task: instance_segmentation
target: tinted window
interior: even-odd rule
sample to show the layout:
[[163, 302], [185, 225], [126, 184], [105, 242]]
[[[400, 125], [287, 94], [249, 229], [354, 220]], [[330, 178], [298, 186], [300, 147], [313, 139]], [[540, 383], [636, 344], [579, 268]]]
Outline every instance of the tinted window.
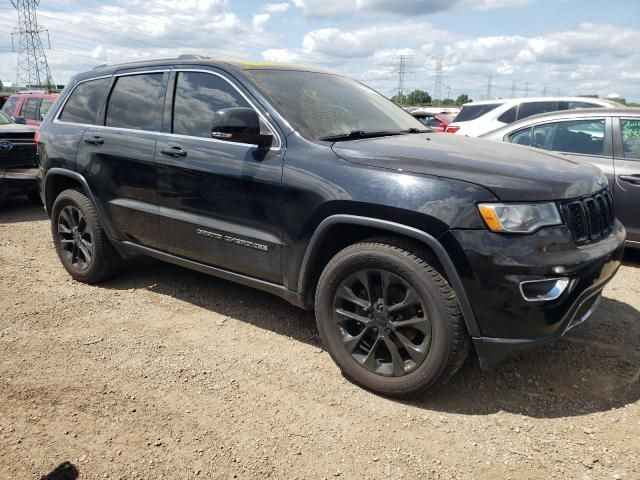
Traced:
[[508, 124], [515, 122], [516, 118], [517, 110], [517, 106], [514, 106], [502, 114], [498, 119], [498, 121]]
[[584, 119], [586, 120], [567, 121], [550, 123], [534, 126], [532, 140], [533, 145], [537, 147], [561, 152], [592, 155], [604, 155], [604, 145], [605, 123], [604, 119]]
[[345, 134], [353, 131], [374, 132], [398, 132], [412, 128], [424, 129], [422, 123], [407, 112], [376, 92], [356, 81], [340, 76], [315, 72], [256, 69], [245, 71], [255, 85], [270, 102], [302, 135], [316, 139]]
[[525, 102], [520, 105], [518, 112], [518, 119], [521, 119], [547, 112], [556, 111], [560, 110], [559, 102]]
[[38, 98], [27, 98], [24, 102], [21, 111], [21, 116], [26, 119], [33, 120], [38, 120], [37, 115], [38, 107], [41, 100]]
[[79, 84], [68, 99], [60, 116], [60, 120], [67, 122], [82, 124], [95, 124], [97, 113], [103, 99], [104, 93], [110, 79], [104, 78], [89, 81]]
[[532, 141], [531, 128], [528, 128], [521, 130], [514, 133], [509, 136], [509, 142], [521, 145], [528, 146], [532, 146]]
[[640, 159], [640, 120], [623, 119], [621, 122], [624, 154], [626, 158]]
[[163, 73], [153, 73], [118, 77], [109, 99], [106, 114], [106, 125], [113, 127], [152, 131], [159, 131], [161, 127], [161, 116], [163, 104], [164, 90]]
[[10, 97], [3, 106], [2, 111], [8, 114], [9, 115], [13, 115], [14, 113], [15, 108], [18, 102], [18, 97]]
[[211, 129], [213, 114], [216, 110], [235, 107], [250, 107], [247, 101], [224, 79], [212, 74], [193, 72], [179, 72], [177, 80], [174, 101], [173, 126], [173, 133], [200, 137], [211, 138]]
[[462, 122], [474, 120], [502, 105], [501, 103], [494, 103], [492, 104], [473, 105], [463, 106], [462, 108], [456, 117], [455, 116], [454, 122]]
[[52, 101], [47, 99], [42, 99], [42, 101], [40, 107], [40, 119], [44, 119], [44, 118], [51, 108], [52, 104]]

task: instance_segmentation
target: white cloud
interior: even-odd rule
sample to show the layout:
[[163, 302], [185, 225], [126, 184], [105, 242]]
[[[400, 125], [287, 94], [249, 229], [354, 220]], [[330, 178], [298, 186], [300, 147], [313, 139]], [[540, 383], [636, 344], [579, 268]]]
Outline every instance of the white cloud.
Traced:
[[284, 63], [294, 63], [299, 60], [299, 55], [295, 52], [291, 50], [284, 48], [286, 49], [268, 49], [262, 52], [262, 56], [265, 60], [273, 62]]
[[283, 13], [287, 11], [290, 7], [290, 4], [285, 2], [286, 3], [270, 3], [266, 4], [261, 8], [264, 12], [273, 14], [278, 13]]
[[254, 31], [258, 33], [263, 33], [265, 29], [267, 23], [271, 17], [271, 14], [267, 13], [257, 14], [253, 15], [252, 23]]

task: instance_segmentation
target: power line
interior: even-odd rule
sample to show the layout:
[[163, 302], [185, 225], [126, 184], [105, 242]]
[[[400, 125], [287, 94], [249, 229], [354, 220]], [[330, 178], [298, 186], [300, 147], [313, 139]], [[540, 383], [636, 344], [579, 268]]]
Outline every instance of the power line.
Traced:
[[47, 30], [38, 24], [36, 10], [39, 4], [39, 0], [11, 0], [11, 3], [18, 12], [18, 25], [12, 35], [12, 43], [15, 52], [14, 36], [18, 35], [18, 58], [16, 78], [16, 85], [52, 85], [53, 81], [42, 43], [41, 35], [46, 33], [50, 49], [50, 42]]

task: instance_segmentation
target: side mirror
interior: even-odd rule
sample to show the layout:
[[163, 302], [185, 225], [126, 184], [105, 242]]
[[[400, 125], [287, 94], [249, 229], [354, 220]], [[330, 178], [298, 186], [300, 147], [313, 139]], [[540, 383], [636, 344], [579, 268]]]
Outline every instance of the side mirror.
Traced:
[[261, 148], [266, 148], [270, 147], [273, 141], [273, 135], [261, 133], [260, 119], [258, 113], [251, 108], [239, 107], [218, 110], [214, 113], [211, 130], [211, 138], [240, 143], [256, 145]]
[[13, 119], [16, 124], [26, 125], [27, 123], [25, 118], [24, 117], [20, 117], [18, 116], [19, 117], [14, 117]]

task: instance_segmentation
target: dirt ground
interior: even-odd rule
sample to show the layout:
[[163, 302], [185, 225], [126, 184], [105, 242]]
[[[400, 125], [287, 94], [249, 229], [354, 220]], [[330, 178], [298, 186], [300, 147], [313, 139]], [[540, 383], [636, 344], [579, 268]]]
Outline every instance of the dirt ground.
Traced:
[[444, 390], [419, 402], [405, 403], [374, 396], [347, 382], [321, 347], [313, 317], [267, 294], [156, 261], [136, 261], [123, 276], [96, 287], [73, 282], [60, 265], [50, 241], [49, 224], [40, 208], [16, 199], [0, 208], [0, 479], [39, 479], [60, 467], [51, 479], [191, 479], [204, 478], [275, 479], [368, 478], [447, 479], [640, 479], [640, 254], [630, 251], [620, 272], [605, 291], [602, 306], [590, 320], [558, 342], [518, 358], [495, 372], [482, 372], [476, 362], [469, 362]]

